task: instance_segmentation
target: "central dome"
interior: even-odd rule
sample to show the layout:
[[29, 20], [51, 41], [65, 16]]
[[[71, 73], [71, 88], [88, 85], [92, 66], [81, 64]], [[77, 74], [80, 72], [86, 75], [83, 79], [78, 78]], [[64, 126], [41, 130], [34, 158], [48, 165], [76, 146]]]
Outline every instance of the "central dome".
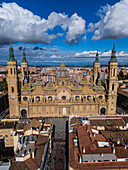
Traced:
[[59, 70], [57, 74], [56, 75], [57, 78], [68, 78], [69, 76], [69, 72], [66, 70]]

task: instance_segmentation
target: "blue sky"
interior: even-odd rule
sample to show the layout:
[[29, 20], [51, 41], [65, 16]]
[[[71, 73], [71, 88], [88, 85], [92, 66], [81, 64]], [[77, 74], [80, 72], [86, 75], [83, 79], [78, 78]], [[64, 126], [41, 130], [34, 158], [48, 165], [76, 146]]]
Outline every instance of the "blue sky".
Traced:
[[[19, 63], [22, 56], [22, 52], [17, 48], [24, 46], [26, 47], [26, 54], [30, 63], [32, 64], [36, 62], [39, 64], [41, 60], [42, 65], [45, 63], [56, 64], [61, 62], [61, 55], [64, 54], [65, 62], [68, 64], [76, 63], [74, 64], [81, 63], [91, 64], [94, 60], [95, 52], [98, 48], [100, 55], [102, 64], [108, 61], [111, 54], [110, 51], [112, 48], [114, 40], [116, 43], [117, 55], [120, 64], [128, 64], [128, 49], [127, 45], [128, 39], [128, 32], [126, 29], [128, 26], [128, 16], [127, 12], [128, 6], [128, 0], [105, 0], [107, 1], [99, 0], [64, 0], [66, 1], [58, 0], [17, 0], [13, 1], [9, 0], [0, 1], [1, 5], [0, 12], [0, 38], [0, 44], [1, 46], [0, 51], [1, 55], [1, 59], [0, 63], [5, 63], [7, 58], [8, 52], [8, 43], [11, 38], [15, 51], [15, 55]], [[34, 47], [38, 47], [40, 48], [35, 50]], [[102, 61], [102, 56], [105, 58]], [[40, 50], [41, 47], [44, 50]], [[106, 55], [106, 51], [108, 52]]]

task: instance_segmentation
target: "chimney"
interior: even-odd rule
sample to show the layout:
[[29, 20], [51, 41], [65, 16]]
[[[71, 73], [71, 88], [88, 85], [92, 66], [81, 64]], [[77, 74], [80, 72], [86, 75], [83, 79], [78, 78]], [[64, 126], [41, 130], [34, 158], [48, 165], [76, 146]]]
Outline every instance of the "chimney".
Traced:
[[79, 159], [79, 163], [82, 163], [82, 156], [80, 154]]
[[113, 148], [113, 154], [115, 154], [115, 148]]
[[119, 146], [120, 142], [120, 139], [117, 139], [117, 143]]
[[33, 160], [35, 155], [34, 154], [34, 150], [32, 150], [32, 156]]
[[100, 156], [103, 157], [104, 155], [105, 154], [101, 153]]
[[10, 158], [9, 160], [9, 166], [13, 165], [12, 164], [12, 160]]
[[83, 145], [82, 150], [84, 154], [85, 152], [85, 147]]

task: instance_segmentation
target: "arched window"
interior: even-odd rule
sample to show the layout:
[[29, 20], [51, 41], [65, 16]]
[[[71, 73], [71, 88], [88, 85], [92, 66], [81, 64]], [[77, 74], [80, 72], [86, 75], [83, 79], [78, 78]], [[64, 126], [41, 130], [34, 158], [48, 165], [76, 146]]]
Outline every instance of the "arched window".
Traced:
[[49, 96], [48, 99], [50, 101], [52, 101], [52, 96]]
[[40, 97], [38, 95], [36, 98], [36, 101], [40, 101]]
[[62, 81], [62, 86], [64, 86], [64, 81]]
[[79, 96], [75, 96], [75, 99], [78, 100], [81, 98]]
[[23, 118], [27, 118], [27, 112], [24, 108], [21, 112], [21, 117]]
[[105, 115], [105, 108], [101, 108], [100, 113], [101, 115]]
[[112, 90], [114, 90], [114, 84], [112, 84]]
[[115, 76], [115, 68], [113, 71], [113, 76]]
[[90, 100], [91, 98], [91, 96], [87, 96], [87, 100]]
[[14, 91], [14, 87], [12, 87], [12, 94]]

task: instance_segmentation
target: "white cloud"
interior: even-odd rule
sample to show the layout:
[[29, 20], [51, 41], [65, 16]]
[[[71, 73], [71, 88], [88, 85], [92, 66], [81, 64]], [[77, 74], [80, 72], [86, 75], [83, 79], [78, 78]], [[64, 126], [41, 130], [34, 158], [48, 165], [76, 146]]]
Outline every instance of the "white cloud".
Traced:
[[121, 0], [121, 1], [117, 3], [112, 6], [108, 5], [103, 7], [99, 10], [98, 14], [100, 17], [100, 21], [96, 23], [94, 25], [90, 24], [92, 32], [94, 28], [94, 30], [95, 30], [92, 38], [93, 40], [108, 39], [117, 39], [121, 38], [128, 37], [128, 30], [127, 32], [128, 24], [128, 0]]
[[51, 48], [50, 50], [55, 52], [59, 50], [56, 48]]
[[18, 41], [22, 41], [26, 43], [36, 43], [51, 44], [53, 40], [57, 38], [58, 37], [63, 36], [63, 33], [56, 32], [56, 34], [48, 34], [48, 30], [53, 30], [56, 26], [60, 26], [65, 33], [67, 31], [66, 37], [66, 41], [65, 42], [72, 45], [72, 44], [77, 43], [81, 40], [81, 35], [85, 33], [85, 20], [78, 16], [76, 13], [70, 17], [67, 15], [59, 13], [53, 12], [49, 15], [47, 20], [43, 18], [42, 20], [39, 16], [35, 15], [30, 11], [19, 6], [15, 3], [2, 3], [1, 7], [0, 8], [0, 45], [8, 44], [10, 39], [14, 44]]
[[106, 51], [101, 54], [101, 56], [111, 56], [111, 50], [107, 51]]
[[[75, 53], [75, 57], [95, 57], [97, 52], [98, 51], [84, 51], [80, 53]], [[103, 53], [99, 51], [98, 50], [99, 57], [111, 57], [111, 55], [112, 51], [110, 50], [106, 51], [103, 52]], [[116, 56], [119, 57], [127, 57], [128, 55], [128, 53], [123, 51], [120, 51], [116, 53]]]
[[86, 41], [86, 37], [85, 35], [82, 39], [85, 41]]
[[59, 56], [53, 55], [49, 57], [52, 58], [62, 58], [62, 55], [61, 57]]
[[71, 45], [75, 44], [73, 43], [78, 43], [81, 39], [81, 35], [84, 34], [85, 34], [85, 20], [80, 17], [75, 13], [75, 14], [71, 16], [71, 18], [70, 23], [68, 27], [68, 31], [67, 33], [65, 42]]
[[[96, 56], [97, 51], [84, 51], [80, 53], [76, 53], [75, 56], [76, 57], [92, 57]], [[101, 52], [97, 52], [100, 54], [101, 54]]]

